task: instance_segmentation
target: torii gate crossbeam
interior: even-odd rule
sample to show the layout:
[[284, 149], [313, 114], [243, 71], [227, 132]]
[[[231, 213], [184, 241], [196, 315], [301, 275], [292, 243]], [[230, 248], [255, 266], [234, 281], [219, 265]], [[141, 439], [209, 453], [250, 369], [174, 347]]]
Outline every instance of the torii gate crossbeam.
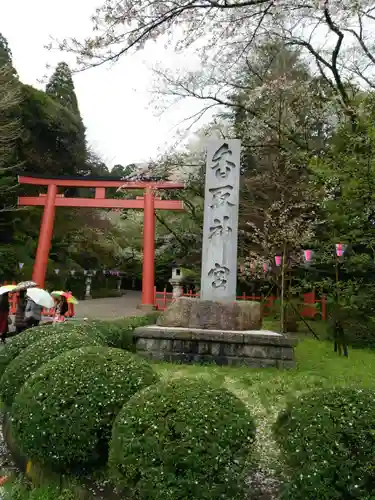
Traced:
[[[56, 207], [74, 207], [116, 209], [144, 209], [143, 248], [142, 301], [142, 305], [149, 307], [154, 306], [155, 254], [155, 209], [180, 211], [184, 209], [182, 201], [176, 200], [162, 200], [154, 195], [159, 190], [167, 190], [182, 189], [186, 186], [181, 183], [177, 183], [166, 181], [124, 181], [119, 178], [79, 177], [43, 177], [31, 175], [27, 176], [19, 176], [18, 180], [20, 184], [47, 186], [47, 194], [41, 194], [37, 196], [23, 196], [18, 199], [18, 206], [44, 206], [38, 245], [33, 272], [33, 280], [43, 287], [45, 280], [53, 232]], [[106, 198], [106, 188], [119, 188], [143, 190], [145, 196], [130, 200]], [[59, 187], [64, 188], [72, 187], [95, 188], [95, 198], [70, 198], [58, 193]]]

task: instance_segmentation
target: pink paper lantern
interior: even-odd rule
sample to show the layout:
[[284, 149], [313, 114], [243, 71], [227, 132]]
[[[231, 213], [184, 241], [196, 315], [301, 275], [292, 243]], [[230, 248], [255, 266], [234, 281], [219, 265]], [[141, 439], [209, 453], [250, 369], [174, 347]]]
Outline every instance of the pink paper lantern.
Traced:
[[280, 267], [282, 262], [282, 256], [278, 255], [276, 255], [275, 258], [275, 262], [277, 267]]
[[305, 262], [311, 262], [312, 256], [312, 251], [310, 250], [304, 250], [304, 258]]
[[336, 253], [337, 257], [342, 257], [344, 253], [345, 249], [344, 245], [341, 243], [339, 243], [335, 245], [336, 247]]
[[263, 264], [263, 269], [266, 274], [268, 270], [268, 264], [266, 263]]

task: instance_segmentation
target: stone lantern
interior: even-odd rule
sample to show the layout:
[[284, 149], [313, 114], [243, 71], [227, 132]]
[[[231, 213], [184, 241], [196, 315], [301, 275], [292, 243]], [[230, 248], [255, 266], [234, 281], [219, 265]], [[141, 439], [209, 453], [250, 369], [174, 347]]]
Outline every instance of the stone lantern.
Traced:
[[85, 280], [85, 298], [86, 300], [91, 299], [91, 291], [92, 279], [96, 274], [96, 270], [84, 270]]
[[172, 276], [170, 280], [169, 281], [172, 286], [173, 290], [172, 291], [172, 296], [173, 300], [174, 300], [182, 296], [183, 296], [183, 284], [185, 276], [184, 275], [183, 270], [182, 268], [178, 266], [174, 266], [173, 268], [172, 266]]

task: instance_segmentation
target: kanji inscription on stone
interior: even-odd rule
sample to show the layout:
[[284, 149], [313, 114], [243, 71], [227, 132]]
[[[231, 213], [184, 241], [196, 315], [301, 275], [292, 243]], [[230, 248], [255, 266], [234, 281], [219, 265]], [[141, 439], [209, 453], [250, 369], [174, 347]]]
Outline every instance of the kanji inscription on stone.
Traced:
[[233, 161], [233, 154], [232, 150], [229, 145], [228, 142], [224, 142], [216, 151], [212, 157], [211, 167], [215, 173], [215, 176], [219, 179], [226, 179], [230, 176], [232, 169], [236, 168], [236, 165]]
[[211, 202], [210, 207], [215, 209], [221, 206], [233, 206], [233, 204], [230, 200], [233, 188], [233, 186], [229, 185], [214, 187], [209, 190], [211, 195]]
[[201, 294], [202, 300], [223, 300], [232, 301], [236, 300], [237, 270], [238, 209], [239, 205], [240, 155], [240, 141], [236, 139], [229, 140], [211, 139], [207, 148], [204, 212], [203, 246], [202, 253]]
[[227, 285], [228, 277], [230, 273], [228, 268], [217, 263], [215, 263], [215, 267], [210, 270], [208, 274], [209, 277], [212, 277], [212, 284], [213, 288], [218, 289], [216, 288], [221, 288], [225, 289]]
[[215, 236], [222, 236], [224, 232], [232, 232], [232, 228], [229, 222], [229, 216], [224, 216], [223, 219], [218, 218], [214, 218], [213, 223], [209, 230], [210, 231], [209, 238], [213, 238]]

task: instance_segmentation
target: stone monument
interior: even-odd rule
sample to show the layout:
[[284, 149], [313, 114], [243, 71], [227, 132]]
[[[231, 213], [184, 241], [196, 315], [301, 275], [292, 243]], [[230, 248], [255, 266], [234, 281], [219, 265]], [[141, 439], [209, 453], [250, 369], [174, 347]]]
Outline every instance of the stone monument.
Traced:
[[237, 278], [237, 252], [239, 197], [240, 163], [240, 140], [232, 140], [227, 142], [210, 141], [207, 150], [206, 178], [205, 185], [203, 243], [202, 256], [201, 287], [201, 299], [205, 300], [234, 302], [236, 298]]
[[236, 301], [237, 275], [237, 250], [240, 172], [240, 141], [236, 139], [230, 140], [215, 140], [208, 141], [207, 154], [204, 208], [204, 220], [200, 298], [176, 297], [164, 313], [158, 318], [157, 325], [137, 328], [135, 334], [137, 352], [153, 359], [184, 362], [214, 362], [218, 364], [243, 364], [256, 367], [268, 366], [291, 367], [295, 365], [294, 356], [294, 344], [292, 340], [278, 333], [261, 330], [262, 321], [261, 304], [255, 301]]

